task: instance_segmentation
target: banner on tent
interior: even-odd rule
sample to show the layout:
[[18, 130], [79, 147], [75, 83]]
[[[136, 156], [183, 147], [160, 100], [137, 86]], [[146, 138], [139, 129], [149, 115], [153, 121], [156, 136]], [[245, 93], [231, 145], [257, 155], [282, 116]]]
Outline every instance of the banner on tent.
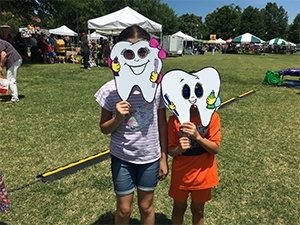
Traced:
[[216, 34], [210, 34], [210, 40], [216, 40], [217, 38], [216, 39]]

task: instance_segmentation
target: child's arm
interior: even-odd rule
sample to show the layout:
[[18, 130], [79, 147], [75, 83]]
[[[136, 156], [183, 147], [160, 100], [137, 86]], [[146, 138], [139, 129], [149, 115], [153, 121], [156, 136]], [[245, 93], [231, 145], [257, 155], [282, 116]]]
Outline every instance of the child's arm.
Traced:
[[0, 65], [1, 69], [5, 66], [7, 59], [6, 57], [7, 55], [5, 51], [2, 51], [0, 54]]
[[167, 152], [167, 125], [166, 112], [165, 108], [158, 110], [158, 116], [159, 134], [161, 150], [160, 169], [159, 176], [160, 180], [162, 180], [167, 176], [168, 172]]
[[126, 101], [122, 101], [116, 104], [116, 114], [117, 115], [113, 116], [112, 112], [109, 111], [102, 107], [101, 117], [100, 122], [100, 128], [102, 132], [102, 133], [107, 134], [113, 133], [118, 127], [124, 119], [126, 116], [130, 114], [130, 104]]
[[206, 151], [212, 154], [217, 154], [219, 149], [219, 145], [216, 143], [206, 138], [202, 137], [198, 131], [197, 130], [196, 125], [191, 122], [185, 122], [187, 123], [183, 123], [181, 127], [181, 130], [191, 138], [192, 138], [198, 142], [201, 146], [205, 148]]

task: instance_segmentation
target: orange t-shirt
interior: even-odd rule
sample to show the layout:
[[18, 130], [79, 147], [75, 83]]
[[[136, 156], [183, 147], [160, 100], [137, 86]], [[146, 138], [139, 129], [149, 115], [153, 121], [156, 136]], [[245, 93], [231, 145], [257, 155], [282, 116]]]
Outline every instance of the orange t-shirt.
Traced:
[[[172, 166], [171, 185], [170, 189], [193, 190], [198, 190], [210, 188], [216, 186], [218, 182], [217, 163], [215, 155], [206, 152], [200, 155], [190, 156], [178, 156], [173, 158]], [[175, 116], [171, 116], [168, 123], [168, 148], [175, 147], [179, 145], [180, 129], [180, 122]], [[211, 121], [207, 129], [206, 138], [220, 145], [220, 119], [218, 113], [214, 112], [212, 116]], [[195, 117], [190, 120], [198, 127], [200, 123], [200, 119]]]

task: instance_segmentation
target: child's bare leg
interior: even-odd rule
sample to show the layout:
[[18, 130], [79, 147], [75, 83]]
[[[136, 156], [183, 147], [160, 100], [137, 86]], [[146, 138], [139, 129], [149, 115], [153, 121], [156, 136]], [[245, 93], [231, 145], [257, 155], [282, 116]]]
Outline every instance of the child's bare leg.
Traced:
[[182, 201], [184, 202], [174, 200], [173, 204], [172, 219], [172, 225], [181, 225], [183, 224], [183, 220], [184, 216], [187, 206], [187, 201]]
[[122, 196], [118, 196], [116, 197], [117, 199], [115, 217], [115, 224], [118, 225], [128, 225], [129, 223], [130, 217], [132, 210], [133, 194], [129, 194], [131, 195]]
[[192, 201], [191, 206], [192, 217], [193, 225], [204, 225], [204, 207], [205, 203], [196, 203]]
[[153, 201], [154, 193], [153, 191], [146, 192], [144, 191], [138, 190], [138, 204], [141, 217], [141, 225], [147, 225], [149, 224], [154, 225], [155, 223], [155, 213], [153, 205]]

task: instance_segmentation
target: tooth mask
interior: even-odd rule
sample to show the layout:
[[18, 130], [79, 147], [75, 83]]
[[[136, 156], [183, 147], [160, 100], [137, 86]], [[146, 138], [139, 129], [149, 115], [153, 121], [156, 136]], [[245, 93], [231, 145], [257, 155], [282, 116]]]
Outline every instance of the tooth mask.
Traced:
[[122, 100], [127, 100], [134, 86], [138, 86], [139, 87], [144, 98], [149, 103], [153, 101], [158, 85], [161, 81], [161, 76], [160, 72], [162, 68], [162, 59], [166, 57], [166, 53], [161, 48], [157, 40], [155, 39], [151, 39], [150, 42], [144, 40], [133, 44], [127, 41], [123, 41], [116, 43], [112, 49], [110, 56], [111, 60], [111, 68], [113, 71], [115, 81], [117, 89], [119, 95]]
[[220, 81], [219, 74], [214, 68], [208, 67], [191, 74], [184, 71], [179, 70], [175, 70], [171, 71], [164, 75], [161, 83], [162, 87], [163, 98], [166, 105], [178, 118], [181, 124], [190, 121], [190, 109], [192, 105], [196, 105], [198, 109], [200, 116], [202, 125], [206, 127], [209, 125], [213, 113], [220, 105], [219, 91], [220, 89]]

